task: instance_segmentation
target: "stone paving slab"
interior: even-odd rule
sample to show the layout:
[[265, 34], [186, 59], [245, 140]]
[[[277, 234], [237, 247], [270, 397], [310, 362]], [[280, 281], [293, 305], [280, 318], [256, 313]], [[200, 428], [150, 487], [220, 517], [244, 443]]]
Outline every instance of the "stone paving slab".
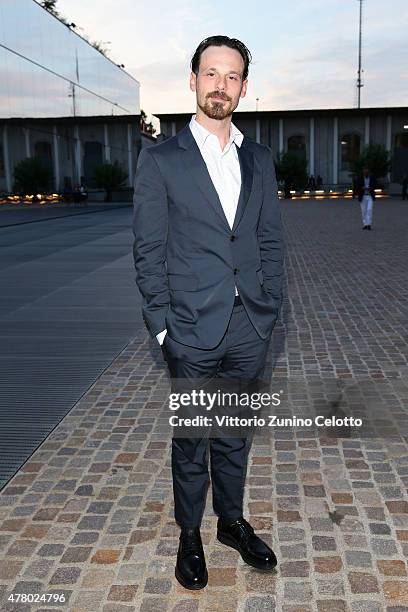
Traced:
[[[179, 531], [174, 523], [166, 401], [170, 386], [159, 347], [141, 331], [21, 469], [0, 495], [0, 610], [136, 611], [343, 612], [408, 612], [408, 439], [394, 428], [407, 419], [407, 251], [408, 208], [402, 201], [380, 202], [374, 210], [374, 232], [361, 232], [358, 208], [347, 203], [282, 202], [287, 244], [287, 289], [281, 322], [276, 327], [267, 366], [276, 378], [287, 379], [293, 409], [328, 403], [321, 387], [340, 383], [341, 389], [372, 385], [372, 391], [365, 394], [365, 408], [369, 408], [376, 393], [388, 402], [376, 436], [334, 436], [292, 427], [255, 437], [249, 461], [244, 513], [260, 534], [275, 549], [280, 563], [274, 574], [263, 574], [245, 565], [236, 552], [215, 541], [216, 518], [212, 511], [210, 489], [201, 530], [209, 569], [209, 587], [199, 592], [187, 592], [173, 578]], [[64, 603], [9, 603], [9, 592], [49, 594], [66, 599]], [[344, 394], [346, 407], [352, 403], [353, 394]]]

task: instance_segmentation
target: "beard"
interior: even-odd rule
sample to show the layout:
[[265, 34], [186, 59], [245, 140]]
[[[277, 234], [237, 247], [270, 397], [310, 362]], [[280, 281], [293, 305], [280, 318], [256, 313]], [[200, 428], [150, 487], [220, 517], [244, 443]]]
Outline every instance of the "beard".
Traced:
[[224, 98], [223, 102], [214, 99], [213, 97], [217, 93], [213, 92], [207, 95], [205, 99], [204, 104], [197, 102], [199, 107], [204, 113], [207, 116], [212, 119], [222, 120], [231, 115], [235, 109], [237, 105], [234, 106], [231, 100]]

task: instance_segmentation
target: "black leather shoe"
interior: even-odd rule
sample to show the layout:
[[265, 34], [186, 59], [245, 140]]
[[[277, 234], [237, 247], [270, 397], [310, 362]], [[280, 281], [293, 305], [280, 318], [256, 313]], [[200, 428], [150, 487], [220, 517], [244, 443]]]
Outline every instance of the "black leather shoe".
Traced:
[[371, 225], [367, 225], [366, 228], [367, 230], [371, 230]]
[[367, 225], [365, 225], [361, 228], [364, 230], [368, 229], [367, 228]]
[[175, 571], [175, 575], [178, 581], [184, 588], [189, 589], [196, 590], [204, 588], [207, 584], [208, 580], [208, 576], [199, 527], [188, 529], [182, 529], [180, 536], [180, 540]]
[[260, 570], [270, 571], [274, 569], [277, 564], [277, 559], [272, 549], [256, 535], [251, 525], [243, 518], [238, 519], [233, 522], [227, 522], [219, 518], [217, 528], [217, 539], [224, 544], [238, 550], [243, 560], [248, 564]]

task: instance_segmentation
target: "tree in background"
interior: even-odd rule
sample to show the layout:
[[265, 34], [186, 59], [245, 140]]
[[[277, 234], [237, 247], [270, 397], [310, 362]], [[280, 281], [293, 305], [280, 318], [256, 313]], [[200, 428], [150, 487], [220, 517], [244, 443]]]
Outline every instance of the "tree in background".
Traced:
[[126, 180], [128, 176], [117, 160], [113, 164], [107, 163], [96, 166], [93, 177], [96, 185], [102, 188], [106, 191], [105, 201], [108, 202], [112, 201], [112, 192], [120, 188]]
[[372, 174], [378, 179], [385, 177], [388, 173], [390, 171], [392, 162], [390, 157], [390, 153], [383, 144], [370, 144], [363, 149], [363, 151], [351, 162], [350, 169], [354, 176], [362, 174], [364, 166], [367, 166]]
[[54, 14], [58, 14], [58, 12], [56, 9], [56, 4], [57, 0], [43, 0], [41, 3], [42, 6], [48, 11]]
[[109, 44], [108, 42], [100, 41], [93, 41], [88, 38], [85, 34], [82, 34], [83, 38], [85, 38], [89, 44], [95, 48], [98, 51], [105, 56], [108, 57], [109, 50], [107, 46], [105, 45]]
[[13, 173], [15, 182], [14, 187], [14, 192], [22, 192], [25, 194], [35, 194], [50, 190], [52, 179], [52, 173], [50, 169], [46, 167], [40, 159], [35, 157], [31, 158], [27, 158], [22, 160], [15, 165]]
[[304, 157], [292, 152], [285, 152], [281, 151], [278, 155], [275, 166], [278, 182], [284, 181], [284, 190], [285, 198], [291, 198], [290, 189], [304, 189], [307, 183], [307, 161]]
[[147, 114], [143, 111], [145, 110], [141, 109], [140, 114], [140, 131], [147, 134], [152, 135], [156, 132], [156, 130], [153, 126], [152, 122], [148, 123], [147, 122]]

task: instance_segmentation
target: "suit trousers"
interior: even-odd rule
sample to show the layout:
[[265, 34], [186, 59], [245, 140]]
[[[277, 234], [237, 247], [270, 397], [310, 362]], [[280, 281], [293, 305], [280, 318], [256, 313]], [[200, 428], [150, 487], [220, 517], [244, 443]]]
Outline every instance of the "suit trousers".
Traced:
[[[252, 440], [250, 436], [240, 437], [176, 437], [173, 433], [172, 442], [172, 467], [175, 519], [182, 528], [200, 526], [205, 506], [207, 491], [210, 482], [208, 468], [208, 450], [211, 458], [211, 475], [213, 499], [213, 509], [218, 516], [231, 521], [243, 515], [243, 500], [248, 456]], [[214, 381], [233, 380], [244, 380], [246, 385], [261, 378], [264, 369], [270, 338], [262, 339], [257, 333], [249, 319], [244, 306], [241, 304], [234, 307], [225, 333], [220, 343], [214, 349], [201, 349], [187, 346], [175, 341], [167, 333], [162, 347], [172, 380], [177, 379], [193, 380], [202, 382], [202, 389], [209, 380], [214, 388]]]

